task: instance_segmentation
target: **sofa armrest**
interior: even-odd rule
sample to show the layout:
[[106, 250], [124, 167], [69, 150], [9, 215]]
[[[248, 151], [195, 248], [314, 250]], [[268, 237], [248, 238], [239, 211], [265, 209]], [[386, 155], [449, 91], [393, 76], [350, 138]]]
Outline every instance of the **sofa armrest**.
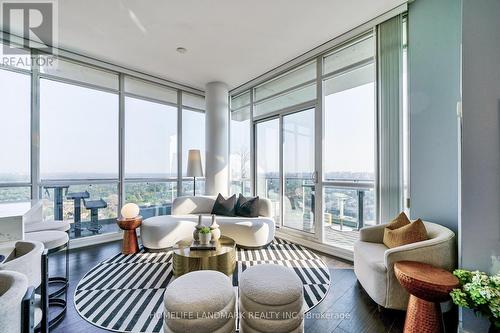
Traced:
[[385, 224], [379, 224], [381, 225], [370, 226], [364, 227], [359, 230], [359, 240], [361, 241], [375, 243], [383, 243], [383, 240]]
[[392, 248], [385, 251], [384, 262], [389, 272], [393, 270], [394, 263], [405, 260], [422, 262], [451, 271], [456, 267], [457, 256], [454, 235], [447, 235], [445, 236], [427, 240]]

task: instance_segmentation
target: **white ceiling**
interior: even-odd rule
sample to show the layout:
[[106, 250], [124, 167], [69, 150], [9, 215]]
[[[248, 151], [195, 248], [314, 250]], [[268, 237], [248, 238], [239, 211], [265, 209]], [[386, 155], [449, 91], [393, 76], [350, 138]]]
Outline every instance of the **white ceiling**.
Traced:
[[[300, 0], [129, 0], [60, 0], [59, 5], [59, 45], [63, 48], [161, 77], [202, 89], [209, 81], [223, 81], [233, 88], [363, 23], [407, 1], [404, 0], [316, 0], [312, 1]], [[175, 49], [180, 46], [187, 48], [188, 53], [180, 54]]]

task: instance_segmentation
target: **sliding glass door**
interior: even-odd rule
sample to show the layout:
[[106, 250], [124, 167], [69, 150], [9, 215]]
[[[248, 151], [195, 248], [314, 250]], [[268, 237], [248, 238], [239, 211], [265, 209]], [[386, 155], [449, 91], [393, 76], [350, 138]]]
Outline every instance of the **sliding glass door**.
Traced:
[[280, 176], [280, 126], [278, 117], [267, 121], [260, 122], [255, 125], [255, 134], [257, 150], [256, 151], [256, 192], [258, 196], [270, 199], [272, 202], [273, 215], [276, 222], [279, 223], [281, 214], [280, 211], [280, 195], [281, 191]]
[[314, 165], [314, 129], [315, 109], [307, 110], [283, 116], [283, 123], [282, 127], [283, 135], [283, 173], [284, 185], [283, 208], [283, 226], [310, 233], [314, 233], [315, 184], [314, 179], [315, 170]]
[[308, 109], [303, 111], [283, 114], [269, 120], [260, 121], [255, 124], [256, 156], [256, 192], [259, 196], [268, 198], [273, 202], [274, 216], [277, 223], [288, 229], [312, 234], [315, 232], [314, 217], [316, 185], [315, 186], [314, 147], [314, 129], [315, 109]]

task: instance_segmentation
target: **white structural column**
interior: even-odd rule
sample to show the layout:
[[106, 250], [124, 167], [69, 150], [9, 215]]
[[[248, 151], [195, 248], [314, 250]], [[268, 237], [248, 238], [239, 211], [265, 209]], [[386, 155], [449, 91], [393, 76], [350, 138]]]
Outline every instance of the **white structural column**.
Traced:
[[229, 111], [228, 108], [228, 89], [227, 85], [221, 82], [211, 82], [206, 85], [205, 100], [206, 98], [206, 116], [205, 123], [206, 129], [205, 133], [206, 137], [206, 176], [205, 191], [207, 195], [216, 195], [220, 193], [224, 195], [228, 194], [229, 171], [228, 158]]

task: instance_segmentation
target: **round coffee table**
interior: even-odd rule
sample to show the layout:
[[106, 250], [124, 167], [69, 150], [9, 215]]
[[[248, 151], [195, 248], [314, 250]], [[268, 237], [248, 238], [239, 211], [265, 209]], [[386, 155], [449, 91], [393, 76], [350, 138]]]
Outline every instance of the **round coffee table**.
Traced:
[[443, 269], [435, 267], [431, 265], [412, 261], [401, 261], [394, 264], [395, 275], [402, 286], [409, 292], [410, 296], [404, 329], [404, 333], [414, 332], [425, 333], [444, 332], [440, 303], [450, 299], [449, 293], [455, 288], [459, 287], [459, 281], [454, 275]]
[[191, 250], [190, 247], [193, 240], [182, 240], [176, 243], [173, 248], [173, 274], [177, 277], [192, 271], [203, 270], [214, 270], [219, 271], [229, 276], [232, 275], [236, 266], [236, 244], [234, 240], [228, 237], [222, 236], [216, 243], [216, 250]]

